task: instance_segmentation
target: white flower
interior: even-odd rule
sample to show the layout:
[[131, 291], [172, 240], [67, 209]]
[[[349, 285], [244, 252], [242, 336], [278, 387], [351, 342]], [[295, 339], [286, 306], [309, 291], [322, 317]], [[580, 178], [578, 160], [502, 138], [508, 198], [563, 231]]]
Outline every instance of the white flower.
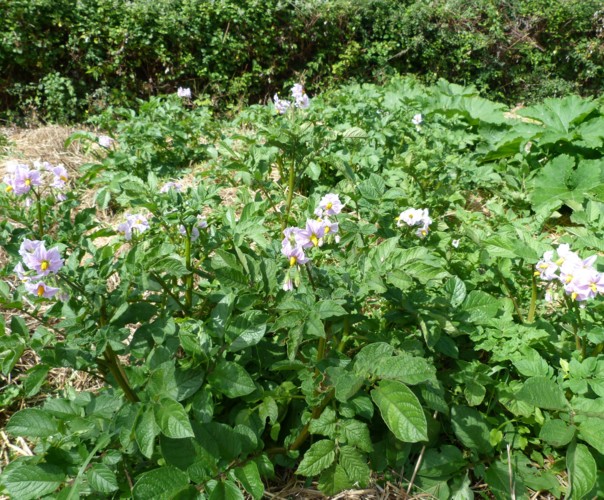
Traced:
[[412, 122], [414, 125], [418, 126], [423, 122], [423, 118], [421, 113], [414, 115]]
[[190, 88], [188, 88], [178, 87], [177, 92], [178, 97], [190, 99], [191, 97], [191, 92]]
[[99, 145], [105, 148], [110, 148], [114, 142], [114, 141], [115, 140], [110, 137], [105, 135], [102, 135], [98, 137], [98, 141]]
[[460, 241], [459, 239], [455, 239], [451, 241], [453, 242], [451, 243], [454, 248], [458, 248]]

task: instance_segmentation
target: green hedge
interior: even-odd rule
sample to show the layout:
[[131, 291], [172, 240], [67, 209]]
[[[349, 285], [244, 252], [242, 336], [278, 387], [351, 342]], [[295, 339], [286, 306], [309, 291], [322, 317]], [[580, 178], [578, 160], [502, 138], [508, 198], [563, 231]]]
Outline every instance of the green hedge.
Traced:
[[473, 83], [491, 95], [513, 102], [563, 94], [570, 91], [591, 94], [602, 92], [604, 84], [604, 8], [600, 0], [416, 0], [0, 0], [0, 114], [10, 118], [28, 114], [55, 121], [70, 121], [104, 108], [108, 104], [130, 104], [137, 97], [173, 92], [179, 86], [191, 87], [197, 97], [205, 95], [221, 107], [265, 100], [296, 80], [303, 79], [311, 94], [345, 81], [378, 81], [393, 74], [411, 72], [432, 81], [439, 77], [464, 84]]

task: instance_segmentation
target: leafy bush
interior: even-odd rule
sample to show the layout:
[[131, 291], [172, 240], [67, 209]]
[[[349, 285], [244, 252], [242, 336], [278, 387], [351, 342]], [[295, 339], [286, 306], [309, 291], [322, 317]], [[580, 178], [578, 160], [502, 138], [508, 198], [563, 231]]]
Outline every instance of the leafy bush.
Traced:
[[[116, 161], [123, 146], [129, 155], [160, 158], [166, 146], [146, 129], [157, 120], [159, 135], [172, 136], [200, 118], [199, 109], [187, 109], [174, 99], [153, 99], [117, 126], [111, 150], [100, 150], [98, 164], [85, 166], [77, 189], [69, 189], [61, 169], [14, 166], [0, 197], [0, 239], [11, 263], [1, 271], [0, 304], [17, 314], [0, 322], [1, 374], [19, 382], [2, 394], [4, 404], [35, 397], [39, 405], [14, 412], [5, 431], [31, 440], [34, 455], [14, 457], [0, 478], [4, 491], [25, 500], [51, 494], [145, 498], [261, 498], [278, 465], [317, 481], [325, 495], [369, 485], [372, 480], [398, 481], [410, 490], [443, 498], [473, 498], [477, 483], [496, 499], [524, 498], [541, 491], [560, 497], [588, 498], [604, 496], [603, 328], [604, 170], [603, 102], [571, 96], [547, 100], [506, 118], [504, 106], [477, 96], [477, 90], [441, 81], [428, 88], [408, 79], [394, 79], [387, 86], [354, 85], [314, 98], [309, 108], [253, 106], [208, 138], [203, 151], [209, 158], [192, 185], [167, 183], [156, 175], [163, 157], [146, 172]], [[101, 390], [47, 394], [46, 376], [54, 366], [86, 371], [103, 383]], [[98, 184], [97, 207], [83, 208], [78, 196], [91, 180]], [[31, 348], [41, 361], [17, 378], [19, 357]], [[128, 207], [118, 221], [100, 222], [96, 210]], [[197, 148], [182, 146], [178, 156], [195, 158]], [[183, 162], [174, 161], [168, 174], [178, 176]]]
[[109, 105], [134, 105], [136, 98], [173, 92], [179, 85], [192, 88], [196, 98], [209, 99], [220, 108], [264, 101], [278, 89], [302, 77], [313, 93], [347, 81], [381, 81], [397, 73], [414, 73], [431, 83], [442, 77], [463, 84], [470, 84], [512, 103], [527, 99], [560, 96], [570, 91], [589, 95], [601, 92], [603, 77], [603, 13], [600, 0], [576, 0], [552, 3], [541, 0], [414, 0], [391, 0], [288, 2], [277, 0], [220, 1], [188, 0], [183, 2], [96, 0], [75, 3], [67, 0], [0, 0], [4, 20], [0, 30], [0, 63], [4, 69], [0, 82], [1, 109], [9, 118], [28, 111], [43, 119], [62, 121], [95, 113]]

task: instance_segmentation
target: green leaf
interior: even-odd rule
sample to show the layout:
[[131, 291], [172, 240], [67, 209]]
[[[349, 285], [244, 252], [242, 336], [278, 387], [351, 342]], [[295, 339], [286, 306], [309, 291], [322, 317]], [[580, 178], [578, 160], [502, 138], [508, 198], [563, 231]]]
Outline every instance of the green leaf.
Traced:
[[378, 378], [397, 380], [409, 385], [415, 385], [435, 378], [435, 367], [429, 361], [424, 358], [417, 357], [406, 354], [396, 356], [383, 358], [379, 360], [375, 369], [374, 373]]
[[600, 453], [604, 455], [604, 439], [601, 438], [604, 436], [604, 419], [598, 418], [588, 418], [579, 424], [580, 437]]
[[360, 128], [355, 126], [347, 129], [341, 132], [340, 133], [342, 137], [347, 138], [367, 138], [367, 132]]
[[480, 453], [489, 453], [493, 448], [490, 442], [490, 431], [482, 414], [475, 409], [463, 406], [456, 406], [451, 409], [451, 421], [454, 432], [463, 445]]
[[44, 438], [48, 437], [58, 432], [57, 421], [47, 412], [37, 408], [26, 408], [15, 413], [10, 419], [5, 430], [13, 435], [31, 438], [37, 437]]
[[396, 438], [404, 442], [412, 442], [427, 441], [427, 422], [422, 408], [415, 394], [404, 384], [396, 381], [382, 380], [379, 383], [377, 388], [371, 391], [371, 397], [378, 408], [386, 425], [392, 431]]
[[464, 394], [469, 405], [474, 406], [481, 404], [486, 394], [486, 388], [475, 380], [469, 379], [465, 381]]
[[24, 319], [20, 316], [15, 315], [11, 317], [10, 329], [13, 335], [19, 336], [25, 339], [29, 339], [29, 329], [26, 324]]
[[247, 395], [256, 389], [254, 382], [245, 369], [237, 363], [223, 360], [222, 359], [208, 376], [208, 381], [214, 388], [230, 398], [235, 398]]
[[318, 418], [310, 420], [309, 431], [312, 434], [321, 434], [334, 439], [336, 436], [337, 422], [335, 410], [328, 407], [326, 407]]
[[151, 458], [153, 454], [155, 443], [155, 437], [159, 434], [160, 430], [156, 423], [153, 408], [146, 408], [137, 423], [135, 429], [135, 438], [141, 452], [146, 458]]
[[360, 421], [350, 419], [352, 420], [344, 420], [340, 421], [340, 440], [352, 446], [355, 446], [361, 450], [369, 453], [369, 452], [373, 451], [373, 445], [367, 424]]
[[264, 486], [262, 482], [258, 468], [255, 462], [249, 462], [241, 467], [236, 468], [234, 472], [236, 477], [255, 500], [258, 500], [262, 498], [264, 493]]
[[244, 495], [233, 481], [228, 480], [224, 481], [220, 481], [214, 488], [209, 496], [209, 500], [244, 500]]
[[516, 395], [517, 399], [538, 407], [551, 410], [565, 410], [569, 406], [561, 387], [553, 380], [546, 377], [531, 377], [525, 381], [521, 390]]
[[318, 485], [319, 490], [326, 495], [332, 496], [346, 489], [353, 487], [353, 484], [348, 477], [344, 468], [339, 464], [335, 464], [323, 472], [319, 478]]
[[335, 443], [331, 440], [324, 439], [313, 443], [306, 452], [303, 459], [299, 465], [296, 473], [305, 476], [315, 476], [328, 467], [335, 461]]
[[546, 421], [542, 427], [539, 436], [539, 438], [552, 446], [557, 447], [566, 446], [573, 438], [576, 431], [576, 427], [570, 426], [565, 422], [559, 419], [552, 419]]
[[95, 492], [108, 494], [118, 489], [119, 487], [115, 474], [109, 467], [103, 464], [94, 464], [87, 472], [87, 476], [88, 482]]
[[363, 375], [366, 373], [373, 373], [373, 369], [375, 368], [381, 359], [392, 356], [394, 349], [390, 344], [380, 342], [369, 344], [362, 348], [357, 354], [355, 358], [353, 367], [355, 372]]
[[2, 336], [0, 339], [0, 366], [3, 374], [8, 375], [14, 367], [21, 357], [25, 350], [25, 345], [22, 339], [16, 336]]
[[45, 381], [50, 368], [47, 364], [39, 364], [28, 370], [27, 377], [23, 382], [24, 394], [25, 397], [31, 397], [37, 394]]
[[369, 178], [358, 185], [357, 188], [362, 197], [370, 201], [379, 201], [382, 197], [385, 191], [386, 185], [383, 179], [379, 176], [375, 174], [371, 174]]
[[453, 278], [448, 279], [443, 288], [447, 295], [450, 303], [451, 307], [456, 308], [460, 306], [463, 302], [467, 295], [465, 283], [461, 279], [456, 276], [451, 277]]
[[185, 263], [180, 257], [176, 256], [167, 256], [169, 257], [164, 257], [152, 263], [149, 268], [152, 271], [156, 273], [166, 273], [172, 276], [180, 277], [191, 273], [187, 268]]
[[366, 459], [357, 449], [351, 446], [342, 446], [340, 449], [338, 462], [344, 469], [351, 482], [361, 488], [366, 487], [369, 483], [371, 472]]
[[575, 443], [569, 447], [567, 454], [567, 466], [568, 476], [570, 480], [570, 493], [569, 498], [579, 500], [587, 496], [591, 491], [596, 483], [598, 472], [596, 462], [586, 445]]
[[63, 482], [65, 478], [65, 474], [57, 467], [49, 464], [29, 465], [25, 464], [19, 464], [5, 471], [2, 475], [1, 481], [12, 498], [22, 500], [28, 500], [38, 498], [53, 493]]
[[229, 347], [230, 352], [238, 351], [254, 345], [258, 344], [265, 334], [266, 330], [268, 315], [256, 310], [251, 310], [243, 313], [237, 317], [227, 325], [226, 336], [231, 345]]
[[332, 300], [324, 300], [319, 302], [315, 305], [314, 309], [318, 312], [320, 319], [329, 319], [327, 318], [342, 316], [348, 314], [346, 310], [339, 304]]
[[499, 306], [499, 300], [485, 292], [478, 290], [472, 290], [467, 296], [462, 305], [462, 311], [466, 313], [467, 315], [466, 321], [469, 323], [480, 324], [496, 316]]
[[177, 495], [189, 486], [189, 479], [187, 475], [176, 467], [170, 466], [164, 466], [142, 474], [137, 479], [133, 492], [133, 498], [136, 500], [164, 500], [170, 498], [176, 498]]
[[593, 101], [585, 99], [576, 95], [571, 95], [563, 98], [547, 99], [536, 105], [521, 109], [517, 113], [522, 116], [537, 120], [547, 127], [559, 132], [567, 133], [570, 129], [571, 124], [579, 124], [598, 107]]
[[182, 438], [193, 437], [194, 435], [187, 413], [181, 404], [173, 399], [162, 398], [159, 403], [154, 406], [155, 416], [156, 423], [163, 434], [171, 438]]

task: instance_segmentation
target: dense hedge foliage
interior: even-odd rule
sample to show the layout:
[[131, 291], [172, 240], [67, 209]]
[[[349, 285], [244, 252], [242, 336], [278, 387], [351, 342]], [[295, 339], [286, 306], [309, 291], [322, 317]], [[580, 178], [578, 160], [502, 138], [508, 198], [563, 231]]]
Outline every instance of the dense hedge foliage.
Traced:
[[15, 108], [47, 120], [68, 121], [105, 107], [109, 103], [131, 104], [135, 98], [174, 91], [179, 84], [192, 88], [196, 97], [208, 95], [220, 105], [265, 101], [272, 93], [302, 76], [312, 94], [331, 84], [349, 80], [366, 81], [377, 80], [395, 73], [414, 72], [433, 82], [439, 77], [476, 86], [510, 102], [572, 92], [601, 93], [604, 74], [604, 11], [600, 0], [570, 0], [558, 3], [541, 0], [239, 0], [154, 0], [0, 0], [0, 68], [0, 114], [15, 118]]

